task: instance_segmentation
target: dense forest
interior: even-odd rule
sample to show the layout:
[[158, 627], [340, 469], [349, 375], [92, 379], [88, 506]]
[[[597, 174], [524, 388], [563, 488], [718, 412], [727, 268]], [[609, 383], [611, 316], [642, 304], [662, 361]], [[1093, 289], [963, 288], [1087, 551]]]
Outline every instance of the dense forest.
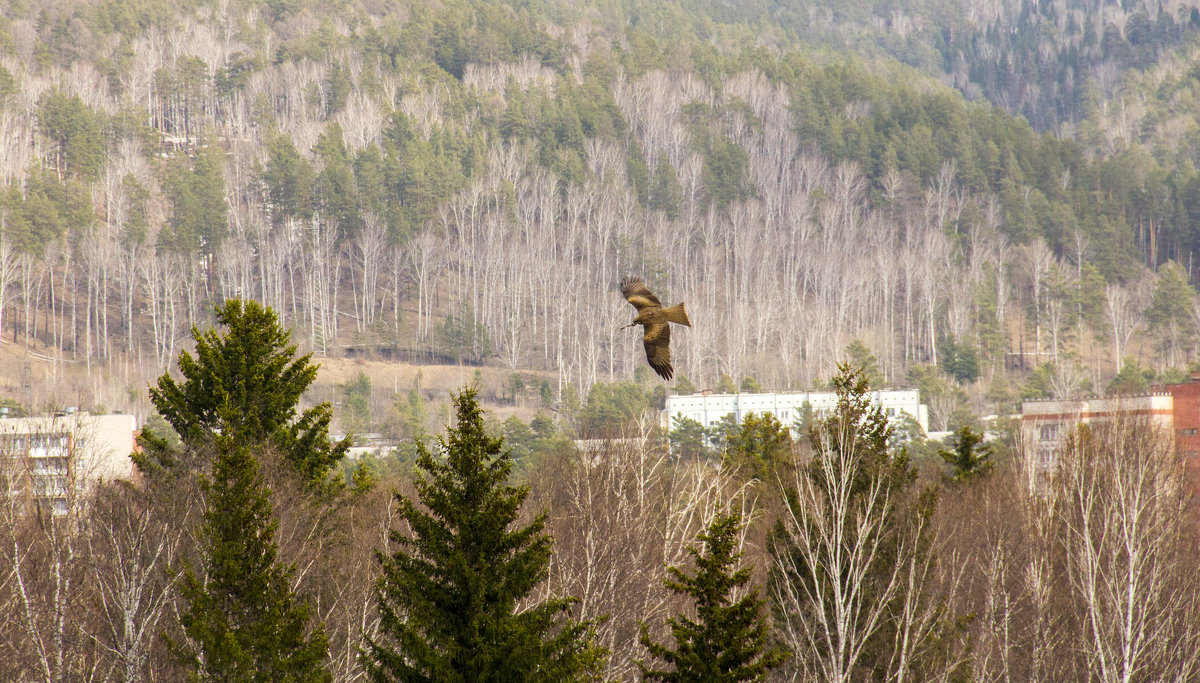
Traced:
[[[475, 387], [454, 393], [454, 420], [434, 438], [420, 437], [384, 461], [342, 459], [350, 440], [329, 438], [333, 407], [324, 402], [298, 412], [298, 401], [317, 374], [312, 354], [301, 355], [273, 311], [252, 301], [228, 300], [216, 312], [217, 327], [194, 332], [195, 355], [185, 350], [149, 393], [162, 421], [140, 433], [136, 484], [121, 480], [71, 487], [60, 510], [11, 493], [0, 499], [0, 676], [9, 681], [238, 681], [602, 680], [799, 681], [1193, 680], [1200, 670], [1200, 594], [1194, 497], [1169, 433], [1134, 419], [1117, 418], [1067, 437], [1053, 479], [1001, 440], [988, 444], [967, 424], [932, 455], [872, 402], [867, 374], [842, 365], [831, 380], [838, 405], [793, 427], [756, 414], [726, 426], [719, 444], [671, 437], [671, 450], [654, 422], [627, 415], [615, 437], [576, 443], [550, 419], [495, 426], [479, 406]], [[7, 492], [37, 472], [38, 458], [0, 458], [0, 485]]]
[[[420, 363], [481, 363], [521, 371], [553, 371], [553, 402], [632, 375], [641, 349], [617, 328], [628, 313], [614, 289], [620, 276], [638, 274], [668, 300], [686, 300], [697, 324], [675, 341], [676, 368], [697, 387], [716, 387], [723, 376], [772, 389], [819, 387], [853, 348], [877, 357], [884, 384], [920, 384], [928, 401], [978, 414], [1010, 412], [1019, 398], [1104, 391], [1117, 378], [1123, 388], [1181, 376], [1200, 342], [1195, 302], [1200, 177], [1195, 168], [1197, 53], [1188, 8], [982, 6], [950, 11], [934, 3], [790, 15], [778, 8], [665, 3], [575, 5], [450, 2], [436, 5], [299, 1], [259, 4], [124, 2], [9, 4], [0, 31], [0, 180], [0, 339], [64, 367], [85, 368], [92, 385], [117, 382], [134, 394], [168, 364], [192, 323], [208, 321], [214, 302], [248, 296], [272, 306], [319, 356], [364, 351]], [[39, 405], [64, 400], [66, 370], [7, 387], [12, 400]], [[934, 52], [920, 57], [880, 38], [905, 36], [901, 23]], [[950, 427], [952, 409], [938, 409], [936, 426]]]

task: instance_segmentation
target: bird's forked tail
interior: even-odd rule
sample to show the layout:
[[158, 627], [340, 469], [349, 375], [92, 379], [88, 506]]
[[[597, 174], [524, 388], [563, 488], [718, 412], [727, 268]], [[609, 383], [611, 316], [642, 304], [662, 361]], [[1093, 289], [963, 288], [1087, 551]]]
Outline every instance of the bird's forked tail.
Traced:
[[673, 323], [685, 325], [690, 327], [690, 321], [684, 307], [682, 302], [674, 306], [663, 309], [668, 321]]

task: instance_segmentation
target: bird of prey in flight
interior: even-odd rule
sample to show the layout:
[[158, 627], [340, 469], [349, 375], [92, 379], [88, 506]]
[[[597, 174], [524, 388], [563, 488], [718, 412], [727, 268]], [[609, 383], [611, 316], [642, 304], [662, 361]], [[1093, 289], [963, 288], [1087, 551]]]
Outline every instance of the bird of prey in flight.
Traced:
[[682, 303], [665, 309], [658, 298], [649, 290], [641, 279], [626, 277], [621, 282], [621, 291], [626, 300], [636, 308], [638, 312], [634, 320], [627, 327], [640, 324], [644, 329], [643, 343], [649, 365], [664, 379], [670, 380], [673, 375], [669, 348], [670, 334], [669, 322], [690, 326], [690, 321]]

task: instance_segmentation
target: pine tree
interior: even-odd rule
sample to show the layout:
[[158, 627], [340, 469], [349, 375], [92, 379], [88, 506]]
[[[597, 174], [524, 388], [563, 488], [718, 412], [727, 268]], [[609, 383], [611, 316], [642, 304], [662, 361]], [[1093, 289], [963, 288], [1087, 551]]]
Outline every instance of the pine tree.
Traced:
[[940, 449], [939, 454], [943, 460], [954, 468], [953, 479], [957, 481], [962, 481], [989, 470], [992, 464], [990, 460], [990, 450], [987, 446], [982, 444], [983, 434], [975, 432], [969, 426], [964, 424], [955, 432], [953, 450]]
[[792, 463], [792, 444], [791, 431], [770, 413], [752, 413], [747, 414], [740, 423], [736, 423], [724, 432], [725, 448], [722, 466], [746, 479], [753, 478], [769, 481], [781, 476]]
[[465, 389], [454, 398], [458, 422], [438, 444], [438, 456], [418, 441], [417, 501], [397, 493], [399, 513], [411, 529], [411, 535], [392, 530], [391, 537], [398, 549], [390, 555], [378, 554], [384, 572], [376, 595], [381, 617], [381, 634], [368, 640], [363, 662], [372, 681], [571, 681], [597, 678], [603, 652], [590, 643], [591, 624], [564, 618], [574, 598], [558, 598], [517, 609], [547, 574], [553, 539], [544, 532], [544, 513], [524, 527], [512, 528], [529, 489], [505, 484], [512, 467], [511, 455], [502, 449], [503, 439], [487, 436], [474, 389]]
[[750, 582], [752, 570], [748, 565], [734, 570], [742, 554], [735, 551], [742, 520], [736, 515], [719, 512], [699, 539], [704, 545], [704, 552], [688, 548], [697, 565], [696, 573], [689, 575], [677, 567], [669, 567], [665, 585], [674, 592], [692, 597], [696, 607], [696, 620], [681, 615], [667, 619], [676, 645], [673, 649], [653, 641], [643, 624], [640, 641], [656, 659], [666, 662], [671, 669], [652, 669], [643, 662], [637, 662], [645, 680], [676, 682], [715, 683], [762, 680], [769, 671], [782, 663], [788, 655], [783, 650], [767, 646], [767, 629], [762, 611], [763, 602], [755, 588], [739, 599], [734, 599], [735, 591]]
[[169, 373], [162, 375], [150, 392], [152, 402], [181, 438], [182, 449], [171, 448], [165, 436], [146, 429], [139, 440], [144, 452], [134, 457], [143, 472], [175, 468], [181, 459], [212, 451], [207, 448], [216, 434], [236, 435], [247, 446], [270, 445], [284, 455], [309, 483], [322, 483], [349, 446], [347, 441], [331, 445], [327, 431], [332, 415], [328, 402], [312, 407], [293, 420], [300, 397], [315, 378], [318, 366], [311, 363], [311, 354], [296, 358], [296, 346], [290, 343], [290, 333], [281, 327], [273, 310], [254, 301], [228, 300], [216, 310], [217, 322], [229, 328], [223, 335], [213, 328], [203, 333], [193, 326], [196, 357], [184, 350], [178, 358], [178, 368], [185, 381], [178, 383]]
[[172, 650], [200, 681], [263, 683], [270, 682], [319, 683], [332, 680], [324, 665], [329, 647], [322, 623], [305, 632], [310, 619], [309, 607], [290, 590], [293, 568], [277, 565], [276, 522], [271, 518], [270, 491], [261, 478], [258, 462], [250, 448], [223, 434], [215, 442], [216, 452], [211, 479], [201, 476], [201, 487], [207, 501], [200, 536], [203, 571], [198, 575], [192, 568], [186, 571], [181, 591], [187, 607], [180, 619], [190, 643], [170, 643]]

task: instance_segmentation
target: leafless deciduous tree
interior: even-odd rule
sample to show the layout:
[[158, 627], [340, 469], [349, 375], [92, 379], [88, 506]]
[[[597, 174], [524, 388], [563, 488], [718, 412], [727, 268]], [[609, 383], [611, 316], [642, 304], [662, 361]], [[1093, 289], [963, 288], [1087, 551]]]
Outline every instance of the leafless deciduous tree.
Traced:
[[773, 575], [769, 590], [777, 607], [779, 633], [792, 652], [793, 678], [805, 681], [855, 681], [869, 674], [896, 681], [947, 679], [957, 662], [952, 654], [928, 662], [946, 618], [942, 597], [934, 594], [936, 566], [929, 549], [933, 534], [929, 513], [932, 502], [907, 491], [907, 462], [891, 462], [884, 445], [887, 431], [877, 409], [868, 412], [863, 398], [840, 398], [838, 411], [810, 434], [813, 458], [785, 484], [789, 492], [778, 532], [772, 538]]
[[598, 643], [611, 650], [606, 676], [626, 680], [637, 672], [636, 660], [644, 655], [636, 639], [641, 622], [661, 624], [665, 615], [678, 608], [677, 600], [663, 585], [665, 566], [685, 560], [687, 543], [710, 519], [713, 506], [731, 493], [713, 463], [697, 462], [680, 466], [661, 446], [636, 433], [625, 439], [594, 443], [576, 457], [567, 452], [544, 456], [536, 479], [547, 484], [536, 487], [527, 507], [534, 510], [548, 508], [547, 530], [555, 537], [555, 550], [545, 591], [549, 594], [569, 594], [580, 598], [580, 613], [586, 618], [605, 617], [597, 628]]
[[8, 303], [9, 289], [12, 284], [17, 273], [19, 258], [12, 244], [4, 235], [0, 235], [0, 339], [3, 339], [3, 317], [5, 309]]
[[174, 616], [175, 584], [174, 576], [186, 530], [186, 522], [192, 515], [188, 508], [195, 507], [195, 501], [179, 487], [168, 495], [152, 496], [122, 481], [96, 490], [86, 531], [86, 565], [95, 596], [95, 614], [87, 622], [87, 633], [100, 647], [106, 673], [103, 679], [128, 682], [154, 680], [156, 669], [161, 675], [166, 654], [160, 639], [166, 620]]
[[0, 486], [4, 492], [0, 504], [0, 565], [5, 572], [0, 584], [0, 630], [5, 634], [1, 662], [11, 680], [63, 681], [100, 679], [101, 657], [96, 644], [86, 633], [91, 598], [87, 576], [80, 559], [87, 556], [83, 533], [89, 517], [89, 495], [84, 485], [97, 465], [86, 453], [88, 436], [64, 421], [49, 419], [25, 433], [0, 435]]
[[358, 285], [355, 289], [356, 295], [356, 320], [360, 332], [370, 327], [374, 322], [377, 311], [377, 292], [379, 278], [383, 263], [386, 233], [386, 227], [382, 221], [372, 217], [368, 217], [359, 233], [354, 237], [352, 251], [354, 268], [358, 277]]
[[1137, 417], [1119, 415], [1113, 422], [1079, 430], [1062, 456], [1060, 509], [1069, 576], [1078, 621], [1077, 644], [1084, 656], [1087, 679], [1115, 681], [1162, 680], [1186, 681], [1200, 674], [1200, 585], [1189, 559], [1196, 556], [1194, 521], [1184, 510], [1188, 491], [1170, 433]]

